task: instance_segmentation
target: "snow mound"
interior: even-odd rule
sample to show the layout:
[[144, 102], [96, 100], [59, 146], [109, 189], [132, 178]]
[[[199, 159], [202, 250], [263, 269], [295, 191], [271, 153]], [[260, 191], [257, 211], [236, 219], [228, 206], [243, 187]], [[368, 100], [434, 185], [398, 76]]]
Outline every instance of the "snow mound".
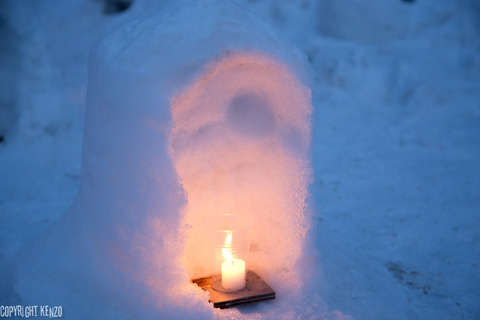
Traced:
[[[66, 312], [88, 318], [159, 318], [202, 319], [214, 317], [251, 318], [288, 318], [318, 314], [323, 306], [318, 296], [305, 297], [306, 280], [315, 266], [315, 254], [307, 233], [311, 218], [307, 200], [312, 174], [309, 161], [311, 98], [309, 83], [311, 72], [305, 58], [267, 26], [229, 2], [217, 0], [203, 1], [164, 1], [158, 8], [112, 32], [95, 45], [90, 55], [86, 114], [80, 191], [70, 209], [34, 243], [25, 247], [19, 260], [16, 289], [24, 303], [44, 304], [46, 299], [64, 306]], [[204, 292], [189, 281], [192, 277], [207, 275], [207, 264], [202, 257], [205, 245], [198, 227], [211, 214], [231, 212], [256, 217], [252, 238], [250, 267], [267, 280], [277, 292], [277, 301], [255, 306], [225, 311], [213, 310]]]

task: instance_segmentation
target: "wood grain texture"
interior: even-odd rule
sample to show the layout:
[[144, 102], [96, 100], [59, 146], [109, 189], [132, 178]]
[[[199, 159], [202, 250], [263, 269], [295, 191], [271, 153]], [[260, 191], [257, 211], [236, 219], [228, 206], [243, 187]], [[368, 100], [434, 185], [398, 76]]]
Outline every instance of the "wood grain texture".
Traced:
[[216, 291], [212, 286], [211, 277], [205, 277], [192, 280], [193, 283], [195, 283], [203, 289], [210, 293], [210, 297], [209, 301], [212, 302], [214, 307], [222, 309], [231, 307], [243, 304], [275, 299], [275, 291], [253, 271], [249, 270], [247, 273], [246, 284], [245, 288], [235, 292], [228, 293]]

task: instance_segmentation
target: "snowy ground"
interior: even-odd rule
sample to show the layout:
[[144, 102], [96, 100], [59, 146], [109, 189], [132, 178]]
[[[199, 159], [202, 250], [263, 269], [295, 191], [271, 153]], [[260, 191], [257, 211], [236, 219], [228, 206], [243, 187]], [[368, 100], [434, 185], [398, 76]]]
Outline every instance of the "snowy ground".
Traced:
[[[344, 1], [237, 0], [239, 4], [253, 11], [283, 32], [307, 54], [316, 73], [312, 153], [316, 180], [311, 189], [317, 208], [314, 228], [322, 267], [318, 292], [330, 312], [329, 317], [349, 315], [354, 319], [479, 319], [480, 314], [480, 6], [476, 0]], [[90, 46], [103, 32], [147, 9], [155, 0], [137, 0], [124, 14], [103, 14], [103, 2], [89, 0], [61, 1], [8, 1], [1, 4], [1, 87], [0, 132], [5, 139], [0, 144], [0, 249], [7, 258], [19, 248], [21, 242], [35, 236], [54, 221], [68, 208], [78, 189], [86, 83], [86, 63]], [[0, 302], [10, 301], [9, 290], [0, 284]]]

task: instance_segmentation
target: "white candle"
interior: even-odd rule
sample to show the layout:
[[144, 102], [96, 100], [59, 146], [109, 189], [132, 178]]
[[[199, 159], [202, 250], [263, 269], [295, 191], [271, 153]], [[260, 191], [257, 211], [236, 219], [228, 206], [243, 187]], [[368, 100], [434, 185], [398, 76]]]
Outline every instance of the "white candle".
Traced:
[[236, 259], [232, 260], [227, 260], [223, 262], [221, 267], [222, 283], [222, 288], [229, 290], [237, 290], [241, 289], [245, 287], [245, 261], [241, 259]]

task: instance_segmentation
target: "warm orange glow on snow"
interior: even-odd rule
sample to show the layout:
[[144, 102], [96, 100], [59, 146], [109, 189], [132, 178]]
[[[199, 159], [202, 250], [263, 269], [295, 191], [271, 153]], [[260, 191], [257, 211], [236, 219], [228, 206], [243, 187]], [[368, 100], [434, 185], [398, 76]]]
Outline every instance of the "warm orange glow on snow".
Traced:
[[[192, 278], [209, 275], [208, 242], [200, 226], [212, 215], [224, 212], [233, 212], [240, 215], [250, 214], [257, 219], [252, 234], [248, 268], [274, 274], [292, 269], [297, 259], [302, 253], [302, 236], [308, 227], [304, 212], [310, 174], [307, 155], [310, 136], [309, 116], [311, 112], [310, 89], [300, 84], [286, 66], [279, 63], [272, 57], [257, 53], [248, 52], [235, 54], [229, 53], [205, 68], [204, 74], [193, 80], [189, 87], [171, 100], [172, 115], [174, 123], [171, 138], [173, 160], [188, 200], [186, 211], [187, 236], [183, 263]], [[227, 234], [222, 252], [224, 261], [234, 261], [238, 259], [228, 248], [232, 238]]]

